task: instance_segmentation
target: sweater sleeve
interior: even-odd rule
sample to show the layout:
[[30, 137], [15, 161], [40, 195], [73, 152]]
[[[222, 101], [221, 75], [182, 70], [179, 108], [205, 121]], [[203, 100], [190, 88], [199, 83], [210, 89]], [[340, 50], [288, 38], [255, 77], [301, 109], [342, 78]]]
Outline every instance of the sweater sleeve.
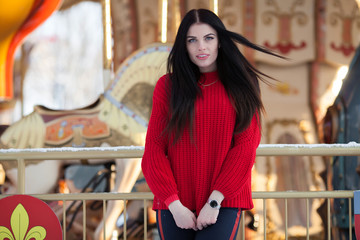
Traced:
[[242, 132], [234, 135], [233, 140], [233, 145], [227, 154], [222, 166], [220, 173], [217, 178], [213, 187], [212, 190], [218, 190], [224, 195], [225, 199], [230, 199], [238, 195], [242, 191], [244, 187], [250, 179], [251, 175], [251, 170], [254, 164], [256, 155], [256, 150], [260, 142], [261, 134], [258, 122], [260, 121], [255, 114], [249, 126], [249, 127]]
[[153, 105], [147, 131], [144, 154], [142, 160], [142, 170], [147, 183], [154, 195], [168, 206], [172, 202], [179, 199], [178, 195], [177, 186], [175, 180], [167, 154], [168, 139], [167, 135], [163, 133], [168, 121], [168, 101], [165, 81], [167, 77], [163, 76], [159, 80], [155, 87], [153, 97]]

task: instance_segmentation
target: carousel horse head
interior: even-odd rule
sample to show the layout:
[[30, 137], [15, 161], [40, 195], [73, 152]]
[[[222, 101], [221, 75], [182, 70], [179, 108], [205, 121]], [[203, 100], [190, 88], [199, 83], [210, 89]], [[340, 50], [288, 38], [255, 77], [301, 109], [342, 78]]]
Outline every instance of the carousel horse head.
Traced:
[[122, 63], [117, 72], [114, 81], [105, 89], [103, 105], [100, 112], [99, 117], [102, 121], [106, 122], [112, 129], [115, 129], [123, 135], [130, 138], [137, 145], [144, 145], [144, 137], [147, 127], [151, 111], [152, 103], [152, 96], [155, 85], [157, 81], [166, 71], [166, 61], [172, 46], [168, 44], [164, 44], [156, 43], [141, 49], [135, 52], [131, 55]]

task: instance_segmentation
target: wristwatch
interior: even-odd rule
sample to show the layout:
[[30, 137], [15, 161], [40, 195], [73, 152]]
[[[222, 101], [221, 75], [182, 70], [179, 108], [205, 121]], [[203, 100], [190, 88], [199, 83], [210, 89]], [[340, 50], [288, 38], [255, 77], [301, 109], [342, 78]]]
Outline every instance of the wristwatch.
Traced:
[[211, 208], [219, 210], [221, 207], [220, 203], [216, 200], [211, 199], [209, 198], [207, 202], [210, 206]]

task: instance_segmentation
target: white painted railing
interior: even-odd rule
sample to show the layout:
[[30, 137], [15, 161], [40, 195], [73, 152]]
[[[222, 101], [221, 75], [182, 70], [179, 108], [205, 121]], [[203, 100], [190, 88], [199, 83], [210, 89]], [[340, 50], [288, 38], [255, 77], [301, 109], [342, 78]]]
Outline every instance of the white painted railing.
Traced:
[[[144, 151], [144, 147], [111, 147], [109, 148], [52, 148], [30, 149], [0, 149], [0, 161], [17, 161], [18, 171], [18, 193], [21, 194], [25, 193], [25, 162], [29, 160], [49, 160], [54, 159], [58, 160], [69, 159], [103, 159], [126, 158], [141, 158]], [[349, 200], [349, 236], [351, 240], [351, 223], [352, 215], [351, 202], [354, 197], [353, 191], [320, 191], [292, 192], [253, 192], [253, 199], [263, 199], [264, 239], [267, 237], [266, 230], [266, 199], [284, 199], [285, 203], [285, 239], [288, 239], [287, 222], [288, 215], [287, 210], [287, 200], [297, 198], [306, 199], [307, 239], [309, 239], [309, 224], [310, 220], [309, 211], [309, 200], [314, 198], [319, 199], [326, 199], [327, 203], [327, 224], [326, 228], [328, 239], [331, 237], [330, 206], [330, 199], [339, 198], [344, 198]], [[271, 144], [261, 144], [257, 151], [257, 156], [360, 156], [360, 144], [352, 143], [347, 144], [287, 144], [283, 145]], [[105, 216], [107, 200], [123, 200], [125, 207], [127, 200], [144, 200], [144, 209], [146, 209], [147, 201], [151, 201], [154, 196], [150, 193], [82, 193], [78, 194], [50, 194], [32, 195], [43, 200], [69, 201], [78, 200], [83, 201], [83, 209], [84, 213], [83, 222], [83, 239], [86, 239], [86, 206], [85, 202], [88, 200], [98, 200], [103, 201], [103, 211]], [[64, 235], [66, 235], [66, 213], [65, 204], [63, 204], [63, 227]], [[144, 210], [144, 239], [147, 239], [147, 212]], [[241, 227], [242, 239], [245, 239], [244, 213], [242, 219]], [[126, 221], [124, 221], [124, 239], [126, 239]], [[124, 209], [124, 219], [126, 215], [126, 207]], [[0, 195], [1, 199], [7, 195]], [[104, 231], [104, 240], [106, 234]]]

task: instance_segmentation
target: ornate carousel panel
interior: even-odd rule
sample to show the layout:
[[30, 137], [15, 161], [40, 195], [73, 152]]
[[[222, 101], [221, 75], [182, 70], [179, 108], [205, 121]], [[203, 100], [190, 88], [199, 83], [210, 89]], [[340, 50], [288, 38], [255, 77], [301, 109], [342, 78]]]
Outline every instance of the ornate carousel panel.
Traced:
[[161, 17], [161, 9], [159, 5], [159, 0], [152, 0], [144, 1], [138, 0], [136, 6], [136, 16], [138, 27], [138, 37], [139, 47], [145, 46], [147, 44], [153, 43], [159, 41], [159, 20]]
[[243, 5], [244, 5], [243, 1], [239, 1], [230, 0], [226, 1], [220, 1], [219, 4], [219, 16], [225, 25], [228, 30], [236, 32], [243, 34], [243, 14], [244, 10]]
[[[261, 84], [262, 94], [265, 107], [266, 113], [263, 119], [263, 134], [262, 143], [271, 144], [301, 144], [316, 143], [317, 140], [311, 112], [308, 102], [308, 84], [307, 77], [309, 73], [309, 67], [305, 64], [285, 68], [281, 67], [277, 67], [267, 64], [258, 64], [260, 70], [279, 80], [271, 85]], [[253, 191], [317, 191], [324, 190], [324, 185], [320, 177], [320, 173], [325, 169], [321, 158], [317, 157], [258, 157], [255, 165]], [[306, 201], [298, 199], [291, 199], [287, 201], [289, 236], [306, 236]], [[276, 200], [272, 199], [267, 201], [268, 206], [267, 217], [269, 234], [275, 239], [279, 239], [284, 235], [285, 227], [285, 204], [284, 200]], [[320, 206], [322, 202], [319, 200], [312, 200], [309, 205], [310, 217], [310, 233], [312, 237], [320, 236], [322, 229], [322, 222], [317, 210]], [[257, 213], [262, 214], [262, 201], [255, 200], [255, 208]], [[303, 209], [301, 214], [300, 215], [298, 209]]]
[[267, 47], [289, 58], [289, 61], [284, 61], [280, 59], [275, 59], [272, 57], [264, 54], [258, 53], [255, 54], [255, 60], [275, 64], [285, 65], [286, 64], [293, 65], [306, 62], [311, 61], [315, 58], [315, 46], [314, 23], [314, 11], [315, 1], [295, 0], [284, 1], [276, 0], [258, 0], [256, 6], [256, 43]]
[[186, 2], [186, 7], [187, 11], [186, 12], [192, 9], [198, 9], [200, 8], [211, 9], [211, 1], [205, 0], [185, 0]]
[[326, 15], [325, 19], [326, 23], [325, 50], [325, 58], [328, 62], [339, 65], [348, 65], [353, 57], [355, 52], [355, 50], [359, 43], [360, 25], [360, 14], [359, 9], [357, 3], [353, 0], [330, 0], [326, 2]]
[[113, 39], [114, 43], [113, 50], [114, 58], [113, 56], [114, 70], [116, 71], [118, 67], [124, 59], [128, 56], [139, 47], [137, 28], [137, 24], [138, 20], [136, 17], [136, 11], [134, 1], [126, 0], [120, 0], [116, 1], [111, 1], [111, 16], [113, 20], [112, 29], [113, 27]]
[[[284, 118], [304, 119], [309, 117], [307, 102], [308, 103], [308, 80], [309, 69], [306, 64], [297, 65], [292, 67], [277, 67], [266, 64], [258, 64], [258, 69], [279, 81], [269, 80], [271, 84], [262, 84], [261, 88], [263, 101], [266, 109], [269, 120]], [[298, 111], [293, 111], [294, 107]]]

